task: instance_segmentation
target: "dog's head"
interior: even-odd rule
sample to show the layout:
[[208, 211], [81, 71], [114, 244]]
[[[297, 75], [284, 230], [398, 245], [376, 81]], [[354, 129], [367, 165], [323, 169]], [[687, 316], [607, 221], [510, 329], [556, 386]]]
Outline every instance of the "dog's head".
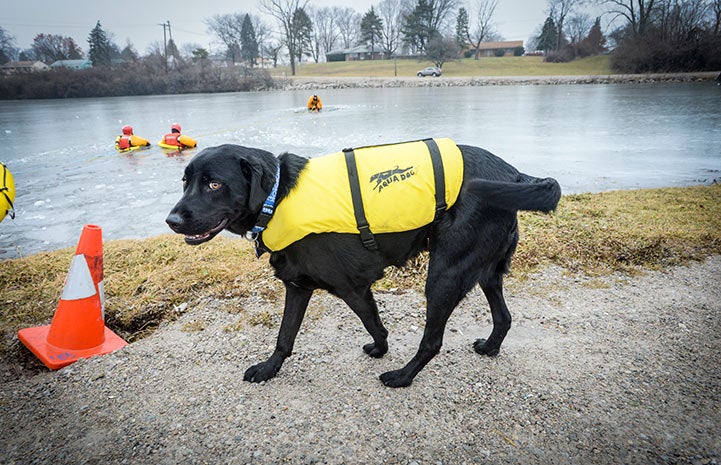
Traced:
[[183, 180], [183, 196], [171, 211], [166, 220], [171, 229], [177, 233], [185, 235], [185, 240], [188, 244], [196, 245], [210, 240], [225, 228], [242, 235], [252, 227], [263, 203], [271, 191], [275, 180], [277, 162], [274, 155], [266, 151], [235, 145], [227, 144], [205, 149], [190, 162], [185, 169]]

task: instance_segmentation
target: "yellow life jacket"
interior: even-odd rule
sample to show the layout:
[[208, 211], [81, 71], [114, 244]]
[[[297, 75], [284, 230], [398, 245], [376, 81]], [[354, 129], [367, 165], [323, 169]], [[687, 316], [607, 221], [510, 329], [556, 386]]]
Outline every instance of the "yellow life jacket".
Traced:
[[[436, 214], [436, 184], [432, 159], [428, 146], [424, 140], [404, 143], [360, 148], [354, 150], [363, 208], [371, 232], [375, 234], [407, 231], [419, 228], [432, 222]], [[355, 215], [347, 166], [344, 151], [310, 159], [301, 172], [296, 185], [277, 207], [261, 236], [263, 244], [272, 251], [280, 250], [311, 233], [359, 233]], [[440, 152], [444, 176], [446, 208], [450, 208], [457, 199], [463, 179], [463, 160], [460, 150], [451, 139], [443, 138], [434, 140]]]

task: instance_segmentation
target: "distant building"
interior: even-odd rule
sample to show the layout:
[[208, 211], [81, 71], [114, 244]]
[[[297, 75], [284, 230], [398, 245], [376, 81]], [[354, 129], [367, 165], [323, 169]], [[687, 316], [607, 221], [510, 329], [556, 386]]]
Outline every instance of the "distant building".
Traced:
[[334, 50], [326, 53], [326, 59], [328, 62], [347, 61], [372, 60], [379, 60], [387, 58], [385, 52], [378, 48], [374, 48], [373, 52], [371, 52], [371, 48], [366, 45], [359, 45], [351, 48]]
[[29, 73], [46, 71], [50, 69], [50, 67], [44, 63], [40, 61], [16, 61], [7, 63], [0, 68], [4, 74], [24, 74]]
[[516, 49], [523, 46], [523, 42], [521, 39], [516, 41], [486, 42], [482, 42], [479, 47], [479, 56], [487, 57], [498, 56], [513, 56]]
[[75, 70], [87, 69], [92, 67], [92, 63], [88, 60], [82, 59], [76, 59], [72, 60], [60, 60], [53, 62], [49, 67], [55, 69], [62, 68], [67, 68]]

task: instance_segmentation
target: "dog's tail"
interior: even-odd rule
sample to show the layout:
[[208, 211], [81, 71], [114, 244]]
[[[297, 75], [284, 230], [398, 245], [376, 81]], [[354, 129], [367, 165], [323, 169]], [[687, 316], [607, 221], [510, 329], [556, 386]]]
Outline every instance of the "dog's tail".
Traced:
[[547, 212], [555, 210], [561, 196], [561, 187], [554, 178], [538, 178], [520, 173], [518, 182], [507, 182], [478, 179], [471, 180], [469, 188], [485, 202], [497, 208], [513, 211], [523, 210]]

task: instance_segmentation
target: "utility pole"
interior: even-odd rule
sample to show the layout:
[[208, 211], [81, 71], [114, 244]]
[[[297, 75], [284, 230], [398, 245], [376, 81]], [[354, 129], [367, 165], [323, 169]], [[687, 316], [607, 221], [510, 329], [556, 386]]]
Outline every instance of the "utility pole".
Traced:
[[166, 26], [169, 27], [169, 20], [168, 23], [164, 23], [158, 24], [163, 27], [164, 43], [164, 54], [165, 70], [167, 73], [167, 43], [166, 30]]
[[[171, 63], [174, 69], [175, 65], [175, 55], [177, 48], [177, 46], [173, 41], [171, 29], [170, 22], [169, 20], [166, 20], [168, 35], [169, 40], [168, 43], [172, 43], [173, 47], [171, 50], [171, 58], [172, 62]], [[166, 51], [166, 67], [167, 65], [167, 49]]]

